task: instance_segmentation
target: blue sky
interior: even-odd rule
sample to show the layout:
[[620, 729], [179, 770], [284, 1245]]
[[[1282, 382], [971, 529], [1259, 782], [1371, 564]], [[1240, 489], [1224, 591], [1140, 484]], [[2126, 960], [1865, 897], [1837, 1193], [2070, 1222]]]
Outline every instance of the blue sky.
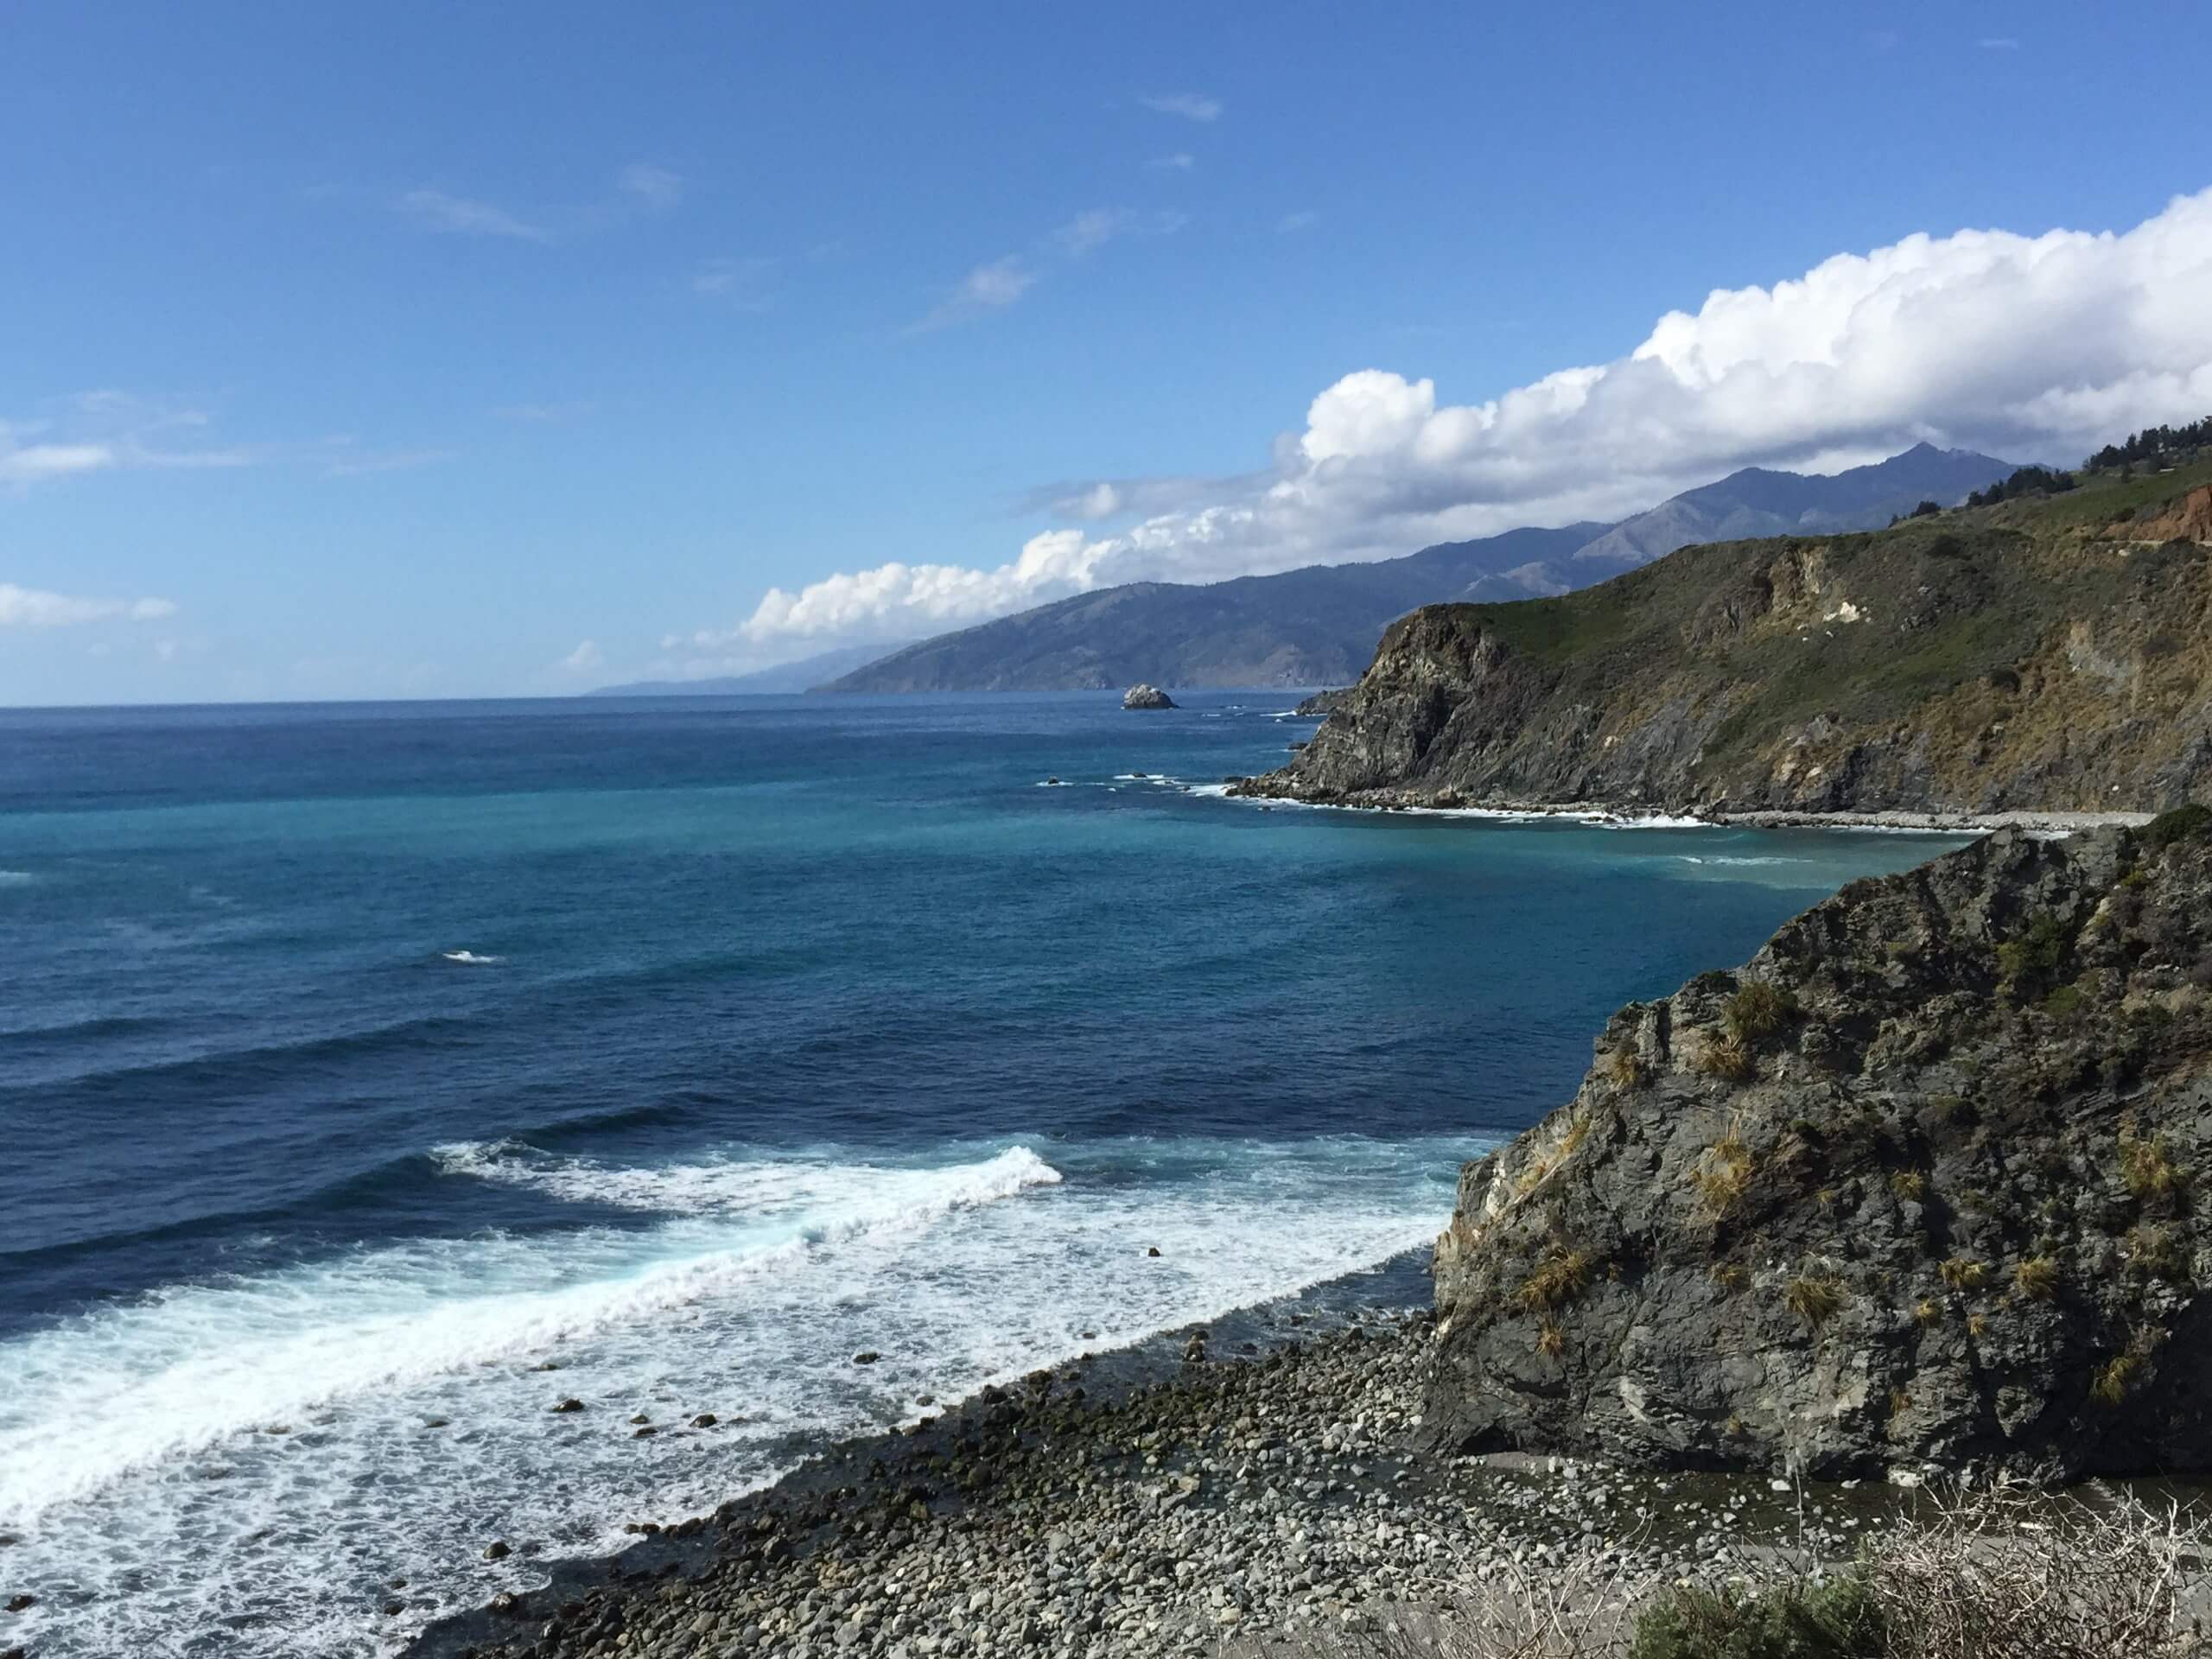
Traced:
[[2212, 159], [2175, 66], [2205, 60], [2212, 15], [2203, 5], [1680, 8], [811, 6], [260, 6], [16, 4], [0, 15], [0, 703], [547, 693], [650, 674], [734, 671], [863, 639], [902, 639], [1132, 575], [1201, 579], [1643, 505], [1749, 461], [1845, 465], [1924, 436], [2060, 457], [2139, 423], [2212, 413]]

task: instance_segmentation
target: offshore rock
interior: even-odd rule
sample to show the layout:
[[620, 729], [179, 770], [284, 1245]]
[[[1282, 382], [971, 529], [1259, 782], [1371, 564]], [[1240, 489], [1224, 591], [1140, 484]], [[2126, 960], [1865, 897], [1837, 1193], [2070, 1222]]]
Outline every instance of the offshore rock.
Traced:
[[1122, 699], [1122, 709], [1140, 710], [1171, 709], [1178, 707], [1166, 692], [1149, 683], [1141, 683], [1128, 689]]
[[1568, 1452], [1648, 1466], [1733, 1468], [1833, 1478], [1931, 1465], [2089, 1475], [2212, 1469], [2212, 1305], [2202, 1290], [2212, 1271], [2212, 813], [2192, 806], [2135, 832], [2110, 829], [2052, 843], [2008, 829], [1907, 874], [1858, 882], [1788, 924], [1738, 972], [1704, 974], [1669, 997], [1616, 1014], [1576, 1098], [1503, 1149], [1467, 1166], [1434, 1259], [1439, 1337], [1428, 1430], [1452, 1449]]

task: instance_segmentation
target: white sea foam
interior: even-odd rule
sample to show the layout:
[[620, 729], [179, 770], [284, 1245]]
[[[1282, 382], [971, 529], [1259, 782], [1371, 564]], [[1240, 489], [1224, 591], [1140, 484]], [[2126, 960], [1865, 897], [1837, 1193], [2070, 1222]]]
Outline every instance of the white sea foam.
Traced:
[[0, 869], [0, 887], [29, 886], [37, 881], [38, 878], [33, 872], [8, 869]]
[[[620, 1547], [621, 1522], [693, 1514], [779, 1471], [796, 1432], [844, 1433], [910, 1416], [918, 1391], [947, 1399], [1090, 1346], [1127, 1340], [1332, 1278], [1427, 1239], [1447, 1211], [1462, 1141], [1433, 1144], [1129, 1142], [1048, 1162], [1020, 1146], [922, 1166], [840, 1158], [724, 1157], [653, 1166], [550, 1156], [509, 1143], [450, 1145], [435, 1154], [451, 1180], [515, 1183], [579, 1206], [580, 1227], [559, 1233], [418, 1240], [246, 1278], [178, 1287], [0, 1344], [0, 1529], [20, 1535], [6, 1565], [41, 1597], [10, 1634], [48, 1657], [181, 1650], [181, 1630], [220, 1632], [206, 1651], [251, 1659], [385, 1652], [437, 1611], [536, 1580], [525, 1545], [557, 1555]], [[380, 1616], [390, 1578], [409, 1579], [404, 1616]], [[589, 1205], [628, 1209], [645, 1224], [597, 1225]], [[656, 1440], [634, 1440], [626, 1419], [642, 1410], [664, 1428]], [[507, 1562], [480, 1561], [489, 1537], [518, 1546]], [[726, 1420], [708, 1432], [677, 1427], [699, 1410]], [[584, 1400], [583, 1413], [548, 1414], [563, 1395]], [[880, 1351], [879, 1365], [852, 1367], [858, 1348]]]
[[443, 959], [459, 963], [475, 965], [492, 965], [504, 961], [504, 957], [495, 955], [482, 955], [464, 948], [442, 952]]
[[[1448, 818], [1517, 823], [1564, 823], [1611, 830], [1707, 830], [1719, 827], [1713, 821], [1695, 817], [1662, 814], [1634, 815], [1599, 809], [1455, 807], [1410, 805], [1389, 809], [1390, 816]], [[1230, 797], [1227, 784], [1188, 785], [1185, 791], [1195, 797], [1236, 799], [1240, 804], [1324, 811], [1378, 812], [1385, 809], [1338, 802], [1308, 802], [1274, 797]]]

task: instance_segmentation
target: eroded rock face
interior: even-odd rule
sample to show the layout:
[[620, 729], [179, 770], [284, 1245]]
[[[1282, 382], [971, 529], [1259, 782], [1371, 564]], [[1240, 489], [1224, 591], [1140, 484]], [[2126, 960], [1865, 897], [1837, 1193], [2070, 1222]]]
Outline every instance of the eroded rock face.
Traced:
[[2212, 1328], [2206, 1300], [2212, 1163], [2212, 841], [2189, 835], [2161, 848], [2162, 825], [2139, 836], [2113, 830], [2050, 843], [2008, 830], [1905, 875], [1858, 883], [1789, 923], [1739, 972], [1705, 975], [1662, 1001], [1630, 1005], [1611, 1020], [1577, 1097], [1503, 1150], [1465, 1168], [1453, 1220], [1435, 1251], [1440, 1337], [1429, 1421], [1446, 1445], [1584, 1452], [1638, 1464], [1865, 1475], [1897, 1465], [2045, 1467], [2072, 1475], [2212, 1468]]
[[1293, 763], [1239, 785], [1237, 792], [1352, 805], [1602, 805], [1628, 810], [1717, 813], [2157, 811], [2193, 798], [2212, 762], [2212, 556], [2187, 536], [2197, 521], [2193, 495], [2163, 519], [2120, 527], [2153, 542], [1922, 524], [1879, 535], [1688, 548], [1614, 581], [1554, 600], [1426, 607], [1391, 625], [1359, 683], [1327, 704], [1325, 722]]
[[1123, 709], [1143, 710], [1172, 709], [1178, 707], [1167, 694], [1157, 687], [1145, 683], [1130, 688], [1125, 693], [1122, 703]]

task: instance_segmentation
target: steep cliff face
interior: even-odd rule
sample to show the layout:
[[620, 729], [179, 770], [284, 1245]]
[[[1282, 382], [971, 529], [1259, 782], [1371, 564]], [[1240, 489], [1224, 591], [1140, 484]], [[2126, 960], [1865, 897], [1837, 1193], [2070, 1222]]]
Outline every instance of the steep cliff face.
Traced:
[[1446, 1445], [1567, 1451], [1647, 1464], [1862, 1475], [1899, 1465], [2050, 1466], [2068, 1473], [2211, 1468], [2212, 1235], [2202, 1217], [2212, 1164], [2212, 816], [2193, 807], [2139, 834], [2111, 830], [2054, 844], [2006, 830], [1908, 874], [1858, 883], [1789, 924], [1747, 964], [1615, 1015], [1574, 1101], [1463, 1175], [1455, 1216], [1435, 1252], [1440, 1341], [1428, 1419]]
[[2188, 478], [2172, 480], [2170, 496], [2125, 524], [2084, 520], [2082, 502], [1908, 523], [1876, 534], [1694, 547], [1582, 593], [1514, 604], [1428, 607], [1387, 631], [1372, 664], [1296, 760], [1240, 792], [1355, 804], [1550, 804], [1573, 803], [1704, 811], [2158, 810], [2188, 799], [2212, 777], [2212, 555], [2195, 535], [2212, 533]]

